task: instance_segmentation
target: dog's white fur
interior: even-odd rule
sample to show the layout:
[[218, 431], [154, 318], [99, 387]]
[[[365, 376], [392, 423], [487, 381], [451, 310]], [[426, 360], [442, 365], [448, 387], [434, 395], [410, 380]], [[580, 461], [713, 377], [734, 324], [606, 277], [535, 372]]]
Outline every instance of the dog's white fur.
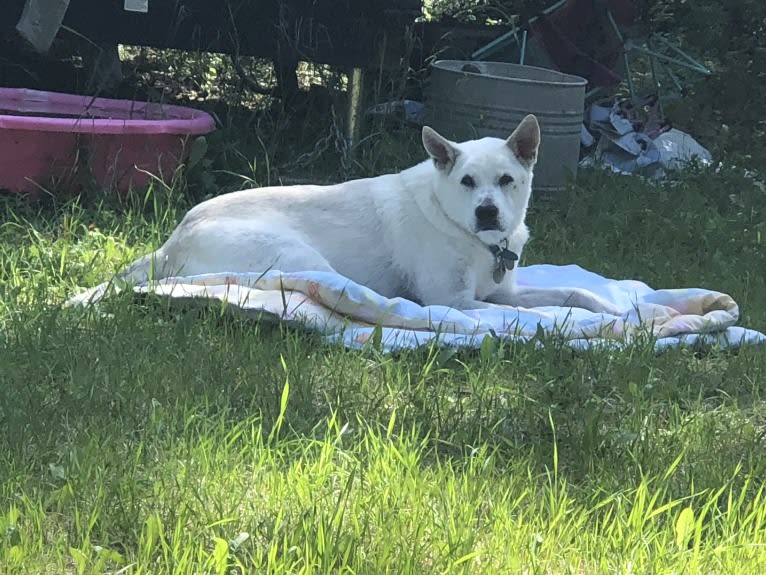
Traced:
[[[492, 278], [497, 262], [489, 247], [500, 245], [520, 255], [529, 235], [525, 220], [540, 139], [539, 124], [533, 115], [527, 116], [508, 139], [487, 138], [459, 143], [451, 142], [426, 126], [422, 132], [423, 145], [431, 158], [402, 172], [326, 186], [303, 185], [254, 189], [225, 194], [204, 202], [190, 210], [163, 246], [133, 263], [116, 278], [121, 282], [141, 282], [175, 276], [220, 272], [313, 271], [335, 271], [388, 297], [402, 296], [426, 305], [440, 304], [460, 309], [484, 308], [495, 303], [521, 306], [564, 305], [609, 312], [608, 304], [581, 290], [516, 288], [515, 269], [507, 270], [499, 284]], [[77, 296], [69, 302], [91, 302], [103, 295], [108, 283]], [[477, 209], [488, 208], [490, 216], [480, 220]]]

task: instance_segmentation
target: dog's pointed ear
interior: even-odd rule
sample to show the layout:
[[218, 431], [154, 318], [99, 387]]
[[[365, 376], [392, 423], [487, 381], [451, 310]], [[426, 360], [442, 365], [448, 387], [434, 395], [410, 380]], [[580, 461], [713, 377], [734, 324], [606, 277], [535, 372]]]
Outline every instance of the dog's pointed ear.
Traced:
[[531, 114], [525, 117], [507, 140], [506, 143], [520, 161], [530, 166], [536, 162], [541, 136], [539, 124], [535, 116]]
[[451, 171], [460, 152], [453, 143], [439, 134], [433, 129], [428, 126], [423, 126], [422, 133], [422, 141], [425, 149], [438, 169], [447, 173]]

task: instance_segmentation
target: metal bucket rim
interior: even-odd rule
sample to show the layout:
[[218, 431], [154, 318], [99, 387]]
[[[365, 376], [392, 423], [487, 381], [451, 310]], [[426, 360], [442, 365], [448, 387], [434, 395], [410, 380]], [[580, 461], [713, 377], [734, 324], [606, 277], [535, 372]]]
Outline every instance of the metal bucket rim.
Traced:
[[[431, 67], [450, 73], [502, 80], [511, 80], [515, 82], [553, 86], [572, 87], [581, 87], [587, 85], [587, 80], [579, 76], [568, 74], [552, 69], [505, 62], [461, 60], [438, 60], [433, 63]], [[471, 64], [475, 65], [488, 64], [499, 65], [512, 68], [541, 71], [547, 73], [553, 73], [562, 79], [552, 81], [513, 77], [484, 73], [478, 74], [460, 69], [454, 69], [448, 65], [458, 65], [462, 66], [466, 64]]]

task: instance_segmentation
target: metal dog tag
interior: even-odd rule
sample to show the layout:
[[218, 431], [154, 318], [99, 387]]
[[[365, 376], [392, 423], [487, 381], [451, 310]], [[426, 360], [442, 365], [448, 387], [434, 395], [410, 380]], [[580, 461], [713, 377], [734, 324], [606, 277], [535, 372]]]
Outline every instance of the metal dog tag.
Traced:
[[493, 270], [493, 280], [497, 283], [501, 283], [505, 274], [506, 270], [512, 270], [518, 258], [517, 254], [507, 249], [507, 247], [500, 248], [500, 246], [491, 246], [491, 250], [495, 258], [495, 266]]
[[495, 283], [501, 283], [504, 277], [506, 270], [504, 266], [501, 262], [496, 262], [496, 265], [493, 271], [493, 279]]
[[510, 270], [514, 268], [516, 262], [519, 258], [517, 254], [511, 251], [504, 247], [500, 253], [500, 259], [504, 265], [505, 269]]

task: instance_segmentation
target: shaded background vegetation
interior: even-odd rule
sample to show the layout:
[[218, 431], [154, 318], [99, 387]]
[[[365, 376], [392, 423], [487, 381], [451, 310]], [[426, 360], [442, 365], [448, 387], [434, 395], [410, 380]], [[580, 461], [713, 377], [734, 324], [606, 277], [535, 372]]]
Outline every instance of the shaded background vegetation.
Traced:
[[[212, 137], [211, 154], [201, 166], [207, 175], [196, 182], [202, 194], [237, 183], [230, 175], [211, 171], [211, 166], [239, 173], [251, 173], [255, 163], [269, 162], [277, 177], [300, 173], [305, 177], [336, 179], [360, 173], [356, 161], [351, 158], [340, 134], [346, 77], [342, 69], [304, 63], [299, 68], [300, 97], [283, 102], [268, 92], [277, 85], [277, 75], [269, 60], [213, 54], [126, 47], [121, 49], [123, 78], [110, 95], [189, 103], [215, 113], [222, 129]], [[695, 84], [684, 99], [671, 103], [666, 109], [675, 126], [691, 133], [713, 152], [715, 157], [754, 168], [763, 168], [766, 121], [766, 4], [758, 0], [715, 1], [659, 0], [636, 0], [643, 29], [663, 33], [712, 69], [715, 74]], [[31, 63], [0, 54], [0, 78], [19, 78], [29, 87], [88, 92], [88, 69], [98, 57], [100, 48], [64, 29], [51, 50], [50, 60], [57, 60], [61, 67], [49, 67], [45, 74], [36, 73]], [[452, 25], [504, 27], [526, 20], [553, 3], [549, 0], [424, 0], [422, 21], [440, 21]], [[415, 41], [404, 49], [411, 57], [396, 70], [368, 74], [367, 101], [372, 104], [404, 97], [421, 100], [429, 62], [440, 54], [466, 51], [454, 34], [435, 44], [436, 53], [423, 53]], [[380, 158], [380, 165], [390, 165], [392, 159], [371, 140], [363, 144], [359, 153], [367, 169], [372, 158]], [[400, 126], [372, 124], [368, 124], [366, 134], [395, 131]], [[312, 173], [317, 165], [326, 169], [324, 174]], [[328, 166], [338, 168], [327, 173]]]

